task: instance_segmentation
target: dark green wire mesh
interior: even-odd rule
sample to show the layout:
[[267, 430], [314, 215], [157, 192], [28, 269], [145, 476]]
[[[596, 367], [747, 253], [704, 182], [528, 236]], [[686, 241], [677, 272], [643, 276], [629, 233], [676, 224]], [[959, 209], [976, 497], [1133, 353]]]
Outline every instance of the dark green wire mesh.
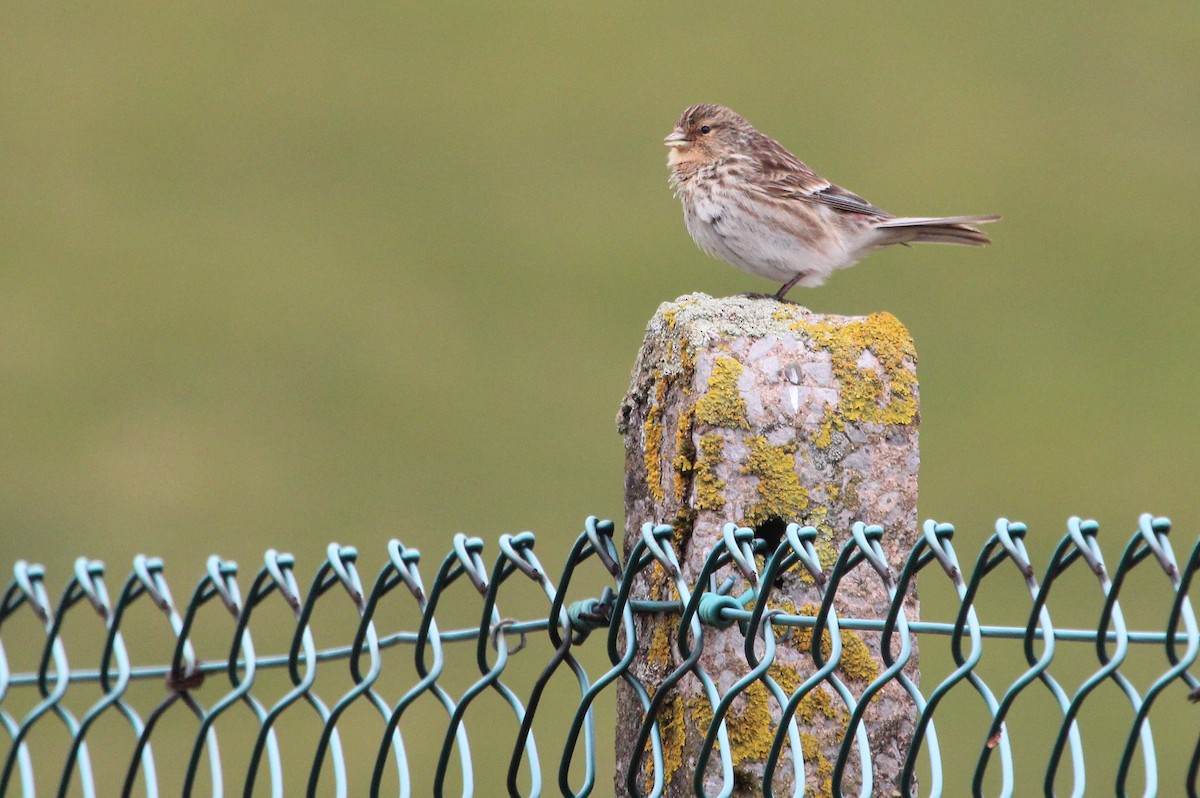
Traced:
[[[607, 795], [613, 785], [597, 781], [597, 748], [611, 748], [612, 728], [596, 729], [596, 702], [611, 702], [618, 680], [629, 686], [646, 711], [635, 763], [617, 762], [617, 777], [634, 794], [662, 794], [664, 765], [658, 710], [679, 678], [700, 678], [711, 700], [711, 719], [693, 776], [698, 795], [705, 768], [720, 768], [725, 796], [735, 789], [724, 721], [738, 695], [760, 681], [781, 710], [760, 789], [767, 794], [784, 761], [802, 791], [807, 766], [795, 710], [805, 695], [825, 684], [842, 703], [848, 720], [831, 779], [835, 792], [851, 766], [864, 794], [872, 792], [872, 766], [861, 722], [866, 704], [884, 685], [896, 681], [910, 697], [917, 730], [903, 766], [903, 793], [930, 795], [943, 795], [947, 773], [970, 773], [973, 794], [1016, 794], [1019, 774], [1037, 771], [1044, 794], [1083, 794], [1088, 785], [1084, 739], [1097, 734], [1117, 744], [1116, 784], [1089, 785], [1105, 792], [1195, 796], [1200, 763], [1199, 723], [1166, 731], [1192, 751], [1182, 783], [1161, 784], [1150, 709], [1168, 690], [1195, 700], [1200, 683], [1190, 672], [1200, 649], [1200, 633], [1187, 591], [1200, 562], [1200, 543], [1180, 566], [1169, 542], [1170, 522], [1144, 514], [1113, 569], [1104, 564], [1094, 522], [1073, 518], [1040, 575], [1025, 549], [1026, 526], [1001, 519], [970, 569], [961, 564], [952, 545], [953, 527], [929, 521], [902, 563], [885, 561], [881, 528], [856, 524], [835, 562], [821, 562], [814, 547], [818, 530], [791, 524], [773, 552], [749, 530], [728, 524], [697, 585], [681, 582], [669, 526], [647, 525], [623, 562], [617, 554], [611, 522], [589, 518], [570, 550], [562, 574], [553, 582], [533, 552], [534, 534], [504, 535], [488, 569], [482, 540], [459, 534], [426, 589], [417, 551], [391, 540], [385, 565], [368, 588], [359, 576], [356, 549], [331, 544], [306, 593], [298, 585], [292, 556], [269, 550], [243, 597], [236, 565], [213, 556], [186, 604], [175, 603], [158, 559], [138, 556], [113, 601], [101, 563], [80, 558], [58, 604], [50, 600], [43, 567], [19, 561], [0, 607], [0, 719], [7, 734], [0, 795], [97, 795], [100, 766], [120, 769], [120, 795], [159, 795], [163, 773], [182, 778], [182, 794], [286, 795], [285, 783], [303, 783], [305, 795], [349, 795], [349, 771], [370, 772], [370, 794], [418, 794], [418, 777], [438, 795]], [[963, 682], [985, 708], [989, 725], [973, 760], [945, 759], [934, 720], [944, 699]], [[658, 613], [681, 644], [680, 667], [659, 685], [644, 684], [633, 674], [635, 614]], [[743, 677], [722, 694], [697, 662], [704, 627], [736, 627], [750, 638]], [[1093, 629], [1057, 629], [1051, 620], [1051, 592], [1071, 570], [1085, 571], [1102, 611]], [[812, 674], [789, 695], [769, 675], [776, 645], [798, 627], [811, 627], [814, 640], [831, 631], [829, 650], [812, 645]], [[1119, 599], [1128, 576], [1141, 565], [1163, 584], [1162, 623], [1149, 632], [1128, 629]], [[1007, 602], [1029, 620], [1022, 626], [981, 625], [976, 600], [987, 576], [1004, 570], [1026, 583], [1029, 600]], [[883, 665], [877, 678], [853, 691], [834, 673], [842, 654], [839, 629], [880, 636]], [[1053, 705], [1052, 746], [1018, 761], [1005, 719], [1019, 700]], [[879, 619], [838, 616], [837, 587], [856, 568], [868, 569], [894, 601]], [[784, 571], [807, 568], [824, 594], [816, 616], [787, 614], [771, 604], [770, 592]], [[945, 579], [960, 602], [953, 621], [914, 621], [900, 607], [919, 573], [923, 592]], [[218, 661], [198, 658], [195, 627], [200, 610], [211, 602], [224, 607], [233, 619], [228, 647]], [[288, 651], [260, 654], [251, 631], [267, 602], [282, 602], [293, 620]], [[64, 622], [79, 626], [90, 606], [104, 627], [98, 667], [69, 663]], [[479, 626], [443, 631], [435, 620], [448, 587], [467, 582], [478, 594]], [[980, 667], [988, 638], [1021, 640], [1024, 663], [1017, 678], [990, 685]], [[549, 605], [544, 617], [519, 622], [502, 614], [497, 600], [509, 579], [529, 580]], [[505, 783], [476, 783], [472, 753], [487, 749], [502, 722], [516, 728], [516, 742], [500, 753], [508, 762]], [[157, 614], [174, 642], [168, 665], [133, 666], [129, 644]], [[343, 627], [340, 647], [317, 649], [313, 614], [348, 599], [357, 617], [352, 640]], [[920, 636], [923, 658], [947, 644], [954, 666], [947, 677], [918, 687], [903, 671]], [[445, 646], [474, 643], [478, 672], [468, 687], [452, 692], [446, 684]], [[278, 733], [302, 714], [319, 730], [313, 756], [284, 758]], [[656, 565], [673, 577], [677, 595], [669, 602], [630, 601], [630, 586]], [[384, 695], [384, 651], [411, 646], [408, 686]], [[1136, 646], [1160, 652], [1161, 666], [1140, 689], [1122, 669]], [[523, 696], [506, 685], [505, 670], [516, 656], [535, 659], [540, 671]], [[173, 712], [192, 718], [188, 745], [164, 751], [161, 729]], [[1103, 685], [1114, 685], [1126, 706], [1102, 702], [1103, 724], [1081, 724], [1081, 713]], [[415, 631], [381, 632], [379, 615], [398, 604], [420, 617]], [[572, 580], [585, 570], [609, 584], [599, 596], [566, 603]], [[323, 697], [316, 688], [318, 665], [349, 675], [349, 688]], [[32, 740], [40, 735], [66, 738], [63, 758], [47, 763]], [[1090, 673], [1071, 691], [1050, 671], [1061, 664], [1085, 666]], [[440, 722], [412, 727], [412, 708], [419, 699], [440, 706]], [[551, 703], [564, 721], [535, 740], [534, 716]], [[147, 681], [167, 688], [150, 706], [135, 707], [134, 686]], [[268, 673], [286, 673], [286, 691], [269, 701], [257, 687]], [[569, 703], [542, 701], [554, 677], [576, 685]], [[1062, 641], [1091, 643], [1091, 659], [1055, 657]], [[221, 744], [233, 722], [243, 735], [234, 769]], [[406, 740], [441, 741], [437, 757], [409, 757]], [[379, 717], [365, 746], [360, 723], [345, 720], [363, 708]], [[577, 654], [603, 648], [608, 663], [589, 674]], [[38, 663], [35, 671], [13, 674], [8, 656], [17, 650]], [[89, 741], [105, 743], [103, 763], [89, 756]], [[1078, 604], [1073, 581], [1055, 602]], [[28, 619], [27, 612], [44, 633], [31, 640]], [[116, 757], [111, 738], [129, 740]], [[498, 719], [496, 698], [512, 712]]]

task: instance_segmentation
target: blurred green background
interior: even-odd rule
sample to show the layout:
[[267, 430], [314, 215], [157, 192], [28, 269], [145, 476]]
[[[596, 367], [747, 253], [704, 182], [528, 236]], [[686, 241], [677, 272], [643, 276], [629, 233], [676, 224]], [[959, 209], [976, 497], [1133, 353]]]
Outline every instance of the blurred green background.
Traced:
[[[1194, 3], [836, 5], [655, 3], [618, 5], [182, 4], [130, 2], [109, 6], [6, 2], [0, 32], [0, 402], [4, 415], [0, 464], [0, 554], [46, 563], [57, 591], [78, 554], [106, 560], [116, 580], [137, 551], [165, 556], [180, 599], [213, 551], [255, 570], [267, 546], [296, 552], [307, 580], [331, 539], [360, 546], [368, 578], [381, 564], [389, 536], [425, 550], [431, 572], [457, 530], [484, 537], [533, 529], [545, 563], [557, 569], [587, 513], [621, 519], [623, 447], [613, 422], [646, 321], [660, 302], [694, 290], [723, 295], [773, 287], [702, 255], [689, 240], [668, 185], [662, 138], [689, 103], [728, 103], [831, 179], [898, 214], [1004, 213], [989, 250], [928, 247], [883, 252], [794, 299], [824, 313], [891, 311], [911, 328], [922, 360], [921, 515], [958, 524], [960, 552], [971, 558], [998, 515], [1029, 521], [1032, 549], [1045, 553], [1071, 513], [1099, 518], [1112, 560], [1143, 509], [1174, 518], [1181, 547], [1195, 540], [1200, 433], [1196, 423], [1200, 150], [1200, 6]], [[1166, 614], [1159, 594], [1145, 622]]]

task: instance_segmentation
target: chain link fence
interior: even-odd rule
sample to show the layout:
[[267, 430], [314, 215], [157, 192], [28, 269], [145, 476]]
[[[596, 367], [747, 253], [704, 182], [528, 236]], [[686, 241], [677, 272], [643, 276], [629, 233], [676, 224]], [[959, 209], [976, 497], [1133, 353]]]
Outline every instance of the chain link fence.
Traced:
[[[777, 718], [759, 792], [771, 794], [782, 767], [801, 791], [812, 763], [795, 710], [812, 690], [825, 689], [839, 701], [846, 732], [826, 783], [836, 795], [849, 767], [866, 795], [872, 792], [872, 767], [862, 722], [865, 705], [888, 683], [898, 683], [910, 698], [917, 731], [903, 767], [903, 793], [942, 795], [952, 776], [978, 794], [1010, 795], [1037, 783], [1045, 794], [1083, 794], [1095, 764], [1089, 741], [1101, 737], [1114, 782], [1091, 787], [1124, 795], [1131, 780], [1147, 795], [1196, 795], [1200, 724], [1171, 722], [1166, 739], [1188, 760], [1161, 767], [1150, 715], [1165, 694], [1174, 708], [1196, 700], [1200, 683], [1191, 671], [1200, 648], [1200, 631], [1187, 593], [1200, 562], [1200, 544], [1179, 564], [1169, 539], [1170, 521], [1143, 515], [1112, 569], [1104, 563], [1096, 523], [1073, 518], [1040, 573], [1026, 552], [1026, 526], [1000, 519], [970, 568], [958, 560], [951, 525], [928, 521], [903, 562], [887, 562], [880, 544], [885, 530], [857, 523], [833, 561], [821, 561], [815, 528], [789, 525], [774, 551], [747, 529], [728, 524], [697, 585], [676, 584], [676, 595], [664, 601], [631, 601], [630, 586], [651, 567], [679, 574], [670, 526], [647, 525], [622, 562], [613, 541], [613, 522], [588, 518], [553, 581], [534, 553], [534, 534], [503, 535], [489, 568], [481, 539], [457, 534], [427, 589], [418, 552], [392, 539], [383, 569], [365, 586], [354, 548], [331, 544], [305, 592], [298, 584], [293, 556], [270, 550], [242, 595], [237, 565], [213, 556], [187, 602], [175, 602], [159, 559], [138, 555], [113, 600], [102, 563], [80, 558], [58, 603], [51, 600], [43, 567], [20, 561], [0, 605], [0, 720], [7, 734], [0, 795], [327, 794], [607, 795], [613, 784], [600, 776], [613, 731], [595, 722], [619, 680], [631, 687], [645, 708], [636, 761], [615, 763], [617, 780], [632, 794], [661, 795], [666, 785], [660, 710], [679, 678], [699, 678], [710, 697], [704, 745], [693, 773], [697, 793], [706, 769], [733, 772], [725, 724], [736, 699], [757, 684], [767, 689]], [[661, 614], [682, 663], [661, 685], [644, 684], [633, 674], [636, 614]], [[694, 662], [708, 628], [738, 625], [748, 642], [736, 683], [724, 691]], [[854, 568], [869, 568], [894, 600], [880, 618], [843, 617], [837, 612], [839, 584]], [[771, 676], [774, 651], [802, 630], [828, 645], [809, 645], [812, 667], [803, 683], [787, 691]], [[1027, 602], [1005, 591], [1003, 603], [1027, 622], [1005, 626], [980, 623], [979, 591], [1002, 571], [1025, 583]], [[815, 614], [797, 614], [772, 604], [771, 590], [789, 569], [805, 569], [823, 592]], [[1138, 586], [1157, 580], [1161, 623], [1148, 630], [1129, 629], [1119, 598], [1139, 565]], [[841, 672], [846, 632], [878, 636], [883, 665], [873, 679], [854, 681]], [[957, 599], [956, 613], [944, 621], [914, 620], [901, 611], [902, 599], [920, 575], [922, 593], [947, 587]], [[1057, 628], [1050, 607], [1081, 605], [1079, 571], [1094, 583], [1099, 616], [1089, 629]], [[198, 657], [202, 609], [223, 606], [234, 622], [216, 660]], [[442, 630], [436, 619], [462, 604], [444, 600], [451, 585], [466, 582], [478, 593], [478, 625]], [[1022, 651], [1016, 677], [985, 678], [984, 642], [1018, 640]], [[547, 607], [528, 621], [501, 613], [499, 597], [512, 593], [512, 580], [529, 580]], [[1041, 723], [1046, 745], [1019, 747], [1008, 727], [1017, 706], [1032, 704], [1048, 712]], [[89, 606], [104, 625], [99, 655], [90, 668], [68, 658], [67, 638], [96, 623]], [[477, 671], [464, 687], [452, 687], [446, 652], [457, 644], [474, 648]], [[961, 685], [985, 719], [974, 735], [938, 733], [937, 719], [957, 731], [966, 700], [947, 698]], [[340, 610], [339, 647], [317, 647], [313, 618], [335, 602]], [[132, 644], [155, 650], [145, 635], [152, 624], [170, 645], [151, 666], [133, 665]], [[383, 616], [403, 610], [420, 621], [404, 631], [385, 630]], [[580, 580], [608, 586], [592, 598], [567, 601]], [[920, 637], [923, 685], [904, 674]], [[291, 640], [285, 651], [258, 652], [255, 636]], [[513, 662], [535, 666], [525, 688], [513, 687]], [[345, 685], [330, 693], [317, 669], [335, 668]], [[932, 680], [923, 661], [949, 657], [944, 675]], [[300, 726], [312, 732], [303, 746], [280, 743]], [[1136, 652], [1156, 652], [1155, 665], [1132, 667]], [[29, 671], [13, 672], [12, 659], [36, 661]], [[482, 758], [501, 763], [477, 781]]]

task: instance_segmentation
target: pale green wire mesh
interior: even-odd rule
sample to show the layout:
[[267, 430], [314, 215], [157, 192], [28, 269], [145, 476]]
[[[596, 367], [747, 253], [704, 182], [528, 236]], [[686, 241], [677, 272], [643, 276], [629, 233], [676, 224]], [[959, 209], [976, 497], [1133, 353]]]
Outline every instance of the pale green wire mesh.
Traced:
[[[622, 560], [613, 542], [613, 523], [589, 517], [554, 581], [533, 554], [534, 534], [503, 535], [488, 568], [482, 540], [458, 534], [426, 589], [418, 553], [393, 539], [386, 545], [387, 562], [373, 582], [363, 585], [355, 549], [331, 544], [307, 591], [299, 587], [292, 556], [269, 550], [243, 595], [237, 565], [213, 556], [188, 600], [176, 603], [158, 559], [138, 556], [113, 599], [103, 564], [81, 558], [57, 604], [50, 598], [43, 567], [19, 561], [0, 607], [0, 719], [7, 734], [0, 795], [160, 795], [182, 782], [182, 795], [274, 795], [350, 795], [351, 773], [370, 774], [370, 795], [610, 795], [614, 785], [598, 778], [598, 751], [611, 747], [613, 728], [596, 728], [595, 709], [612, 701], [618, 681], [628, 685], [646, 710], [635, 762], [616, 762], [617, 779], [634, 794], [662, 794], [665, 781], [659, 711], [679, 679], [694, 678], [712, 688], [713, 676], [686, 659], [703, 645], [703, 628], [733, 628], [762, 637], [761, 653], [742, 665], [745, 676], [711, 702], [705, 742], [687, 782], [701, 795], [703, 773], [722, 773], [721, 796], [733, 793], [730, 745], [720, 745], [733, 704], [756, 681], [767, 688], [779, 716], [759, 791], [769, 794], [785, 763], [797, 795], [805, 788], [807, 763], [795, 708], [811, 690], [829, 688], [849, 720], [830, 783], [836, 795], [843, 781], [870, 795], [874, 779], [862, 721], [866, 703], [888, 683], [898, 683], [910, 698], [916, 733], [903, 767], [902, 794], [942, 795], [950, 773], [978, 794], [1012, 795], [1034, 775], [1043, 794], [1196, 794], [1200, 722], [1164, 730], [1171, 739], [1183, 738], [1191, 760], [1172, 764], [1183, 780], [1160, 784], [1151, 709], [1160, 697], [1196, 699], [1199, 683], [1190, 671], [1200, 649], [1200, 632], [1187, 591], [1200, 562], [1200, 545], [1194, 545], [1181, 567], [1170, 544], [1168, 520], [1144, 515], [1113, 567], [1103, 562], [1096, 523], [1072, 519], [1045, 567], [1035, 569], [1025, 548], [1026, 527], [1001, 519], [972, 565], [958, 561], [950, 525], [928, 522], [902, 563], [884, 559], [881, 528], [855, 524], [835, 563], [822, 565], [813, 546], [817, 530], [790, 524], [773, 552], [748, 529], [728, 524], [704, 571], [731, 575], [678, 586], [673, 601], [630, 601], [630, 587], [656, 564], [677, 574], [670, 527], [648, 525]], [[660, 684], [643, 684], [631, 668], [637, 647], [634, 617], [655, 612], [672, 629], [691, 630], [680, 668]], [[944, 756], [934, 717], [956, 685], [987, 718], [972, 759]], [[830, 651], [811, 645], [812, 668], [803, 684], [788, 694], [769, 675], [775, 648], [797, 626], [832, 633]], [[1149, 631], [1128, 629], [1119, 598], [1128, 576], [1140, 566], [1162, 585], [1161, 622]], [[846, 573], [867, 568], [893, 601], [877, 619], [838, 616], [837, 590]], [[884, 659], [877, 679], [850, 686], [838, 674], [840, 629], [876, 637]], [[1023, 701], [1052, 707], [1051, 747], [1017, 755], [1005, 719]], [[816, 616], [788, 614], [772, 605], [770, 591], [791, 568], [808, 569], [824, 598]], [[976, 596], [990, 574], [1028, 586], [1008, 602], [1029, 620], [1023, 625], [983, 625]], [[1053, 587], [1071, 569], [1087, 574], [1100, 615], [1090, 629], [1056, 629], [1050, 608], [1080, 604], [1077, 583], [1055, 594]], [[943, 622], [915, 621], [900, 610], [918, 575], [923, 593], [942, 581], [959, 598], [956, 616]], [[1024, 660], [1017, 678], [991, 683], [981, 674], [985, 640], [1021, 640]], [[442, 631], [435, 618], [448, 587], [474, 589], [477, 626]], [[1115, 783], [1089, 784], [1085, 742], [1094, 734], [1116, 742]], [[543, 594], [548, 610], [532, 620], [512, 620], [501, 611], [499, 598], [514, 593], [514, 579]], [[197, 617], [214, 600], [233, 616], [219, 650], [206, 638], [204, 662], [197, 655]], [[954, 665], [948, 676], [915, 684], [904, 671], [919, 638], [922, 659], [947, 648]], [[450, 646], [473, 646], [478, 668], [467, 685], [451, 689], [444, 655]], [[503, 726], [508, 777], [478, 782], [473, 754], [491, 750]], [[151, 667], [131, 665], [130, 647], [151, 628], [173, 646]], [[73, 631], [98, 622], [103, 628], [103, 648], [88, 666], [67, 642]], [[253, 632], [288, 616], [289, 650], [258, 652]], [[1156, 652], [1162, 666], [1136, 687], [1126, 664], [1134, 650]], [[350, 623], [320, 632], [341, 644], [319, 648], [312, 619], [333, 604]], [[316, 740], [303, 754], [280, 746], [282, 729], [303, 724]], [[505, 684], [518, 657], [541, 671], [521, 695]], [[597, 597], [567, 601], [581, 574], [608, 584]], [[182, 714], [188, 721], [187, 745], [166, 747], [163, 729]], [[317, 667], [337, 670], [345, 689], [318, 694]], [[380, 616], [402, 610], [419, 622], [410, 630], [384, 629]], [[400, 689], [380, 675], [402, 660], [406, 682]], [[112, 792], [99, 789], [99, 771], [118, 772]], [[438, 756], [409, 756], [414, 740], [438, 750]], [[37, 662], [36, 669], [14, 674], [9, 658]], [[165, 691], [146, 702], [136, 688], [147, 683]], [[264, 689], [266, 677], [283, 673], [285, 689]], [[441, 708], [413, 719], [416, 702]], [[561, 687], [554, 700], [543, 702], [552, 679]], [[562, 680], [574, 685], [570, 702], [562, 702]], [[228, 750], [233, 726], [246, 742]], [[260, 621], [273, 601], [286, 610]], [[1056, 679], [1057, 668], [1086, 676]], [[376, 718], [364, 732], [363, 711]], [[546, 729], [548, 703], [556, 721]], [[410, 653], [388, 659], [388, 649]]]

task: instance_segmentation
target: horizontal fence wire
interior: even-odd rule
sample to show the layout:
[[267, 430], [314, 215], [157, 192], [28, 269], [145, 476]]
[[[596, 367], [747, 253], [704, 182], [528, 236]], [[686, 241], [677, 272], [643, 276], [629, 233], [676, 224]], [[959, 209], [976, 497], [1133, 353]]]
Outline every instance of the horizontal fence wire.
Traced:
[[[368, 589], [359, 575], [357, 550], [331, 543], [306, 593], [298, 586], [293, 556], [269, 550], [243, 598], [236, 564], [213, 556], [186, 604], [175, 603], [159, 559], [138, 555], [114, 602], [107, 591], [104, 564], [81, 557], [57, 605], [50, 600], [44, 568], [20, 560], [0, 606], [0, 719], [9, 739], [0, 776], [0, 795], [34, 795], [40, 778], [45, 794], [96, 796], [99, 764], [121, 770], [119, 795], [159, 795], [161, 774], [182, 775], [182, 793], [285, 795], [285, 774], [307, 773], [304, 794], [349, 795], [351, 769], [370, 773], [370, 794], [413, 795], [418, 774], [440, 795], [451, 788], [465, 795], [609, 794], [612, 785], [598, 782], [596, 702], [611, 701], [618, 680], [626, 684], [648, 713], [644, 762], [617, 763], [617, 779], [637, 793], [646, 773], [664, 773], [661, 737], [653, 707], [659, 685], [643, 684], [631, 667], [637, 648], [634, 616], [653, 612], [684, 635], [696, 623], [763, 635], [766, 653], [752, 670], [761, 677], [771, 662], [774, 643], [798, 628], [879, 634], [885, 669], [858, 694], [838, 692], [849, 720], [832, 782], [837, 792], [866, 702], [890, 681], [900, 683], [911, 697], [916, 731], [904, 763], [902, 793], [915, 792], [915, 773], [923, 766], [921, 794], [941, 795], [948, 771], [970, 772], [973, 792], [1012, 795], [1020, 769], [1037, 768], [1045, 795], [1069, 781], [1074, 795], [1083, 794], [1087, 776], [1083, 739], [1093, 732], [1117, 743], [1116, 783], [1099, 787], [1123, 795], [1135, 770], [1145, 794], [1197, 794], [1198, 723], [1180, 730], [1191, 753], [1183, 785], [1162, 786], [1149, 712], [1172, 684], [1195, 702], [1200, 682], [1190, 673], [1200, 649], [1200, 632], [1187, 591], [1200, 563], [1200, 541], [1180, 567], [1169, 541], [1170, 521], [1144, 514], [1112, 570], [1103, 561], [1095, 522], [1072, 518], [1040, 576], [1026, 553], [1026, 526], [1001, 519], [969, 570], [952, 547], [953, 526], [928, 521], [902, 563], [886, 561], [881, 527], [856, 524], [834, 562], [822, 562], [816, 550], [817, 529], [791, 524], [773, 552], [751, 530], [728, 524], [704, 571], [727, 567], [735, 575], [679, 589], [673, 600], [632, 601], [631, 586], [652, 567], [679, 574], [671, 526], [646, 524], [622, 562], [614, 543], [612, 522], [588, 518], [555, 582], [533, 553], [534, 534], [503, 535], [489, 570], [481, 539], [458, 534], [427, 590], [420, 573], [420, 553], [392, 539], [383, 568]], [[934, 718], [951, 690], [965, 681], [982, 701], [989, 721], [974, 761], [945, 761]], [[1051, 621], [1050, 591], [1072, 569], [1085, 569], [1097, 583], [1100, 615], [1093, 629], [1060, 629]], [[1054, 707], [1053, 746], [1034, 762], [1016, 762], [1005, 720], [1021, 695]], [[1028, 588], [1027, 624], [1006, 626], [980, 624], [976, 598], [988, 574], [1012, 568]], [[1151, 631], [1128, 629], [1118, 598], [1129, 575], [1144, 562], [1164, 581], [1163, 625]], [[871, 570], [894, 600], [881, 619], [838, 616], [836, 585], [860, 565]], [[771, 604], [769, 593], [786, 569], [807, 568], [824, 594], [816, 615], [790, 614]], [[146, 614], [129, 621], [131, 608], [147, 604], [164, 617], [174, 646], [165, 665], [133, 666], [127, 641], [145, 635]], [[96, 667], [69, 665], [64, 623], [90, 605], [103, 623], [102, 650]], [[901, 603], [920, 572], [923, 592], [944, 578], [959, 600], [952, 622], [907, 618]], [[1017, 679], [991, 686], [979, 672], [985, 638], [1021, 640], [1025, 662]], [[251, 628], [267, 602], [283, 602], [294, 623], [287, 652], [257, 653]], [[479, 626], [442, 631], [435, 618], [448, 588], [461, 579], [479, 592]], [[955, 665], [937, 684], [920, 688], [903, 673], [916, 635], [925, 636], [923, 658], [943, 640]], [[501, 722], [516, 728], [516, 743], [505, 751], [507, 783], [476, 784], [473, 753], [485, 750]], [[519, 622], [503, 615], [497, 602], [504, 584], [528, 578], [549, 605], [545, 616]], [[198, 658], [197, 617], [209, 603], [224, 607], [234, 621], [219, 660]], [[337, 647], [317, 648], [312, 623], [319, 605], [348, 599], [357, 617]], [[1050, 673], [1061, 641], [1091, 642], [1090, 674], [1071, 692]], [[577, 685], [559, 727], [535, 740], [534, 718], [556, 673]], [[297, 712], [317, 721], [316, 749], [301, 762], [284, 761], [278, 732]], [[712, 704], [702, 762], [713, 756], [728, 766], [731, 747], [717, 745], [731, 700], [755, 680], [743, 678]], [[385, 649], [410, 645], [416, 680], [389, 697], [380, 689]], [[446, 645], [474, 644], [479, 673], [455, 695], [446, 684]], [[195, 720], [188, 745], [164, 755], [154, 749], [163, 720], [175, 707]], [[1160, 649], [1165, 666], [1140, 690], [1122, 670], [1134, 645]], [[1103, 723], [1082, 727], [1080, 713], [1102, 684], [1115, 684], [1127, 705], [1103, 704]], [[400, 602], [421, 618], [415, 630], [381, 633], [378, 615], [388, 602]], [[540, 672], [524, 696], [505, 683], [506, 669], [518, 654], [536, 659]], [[349, 744], [346, 717], [353, 704], [377, 715], [382, 733]], [[219, 744], [236, 706], [239, 730], [251, 738], [234, 773]], [[585, 565], [610, 584], [598, 597], [567, 603], [568, 590]], [[767, 793], [781, 751], [798, 739], [795, 716], [778, 726], [761, 790]], [[336, 695], [319, 695], [315, 674], [322, 663], [336, 664], [351, 684]], [[422, 697], [440, 707], [441, 723], [405, 729], [404, 715]], [[31, 738], [48, 726], [68, 741], [61, 759], [47, 763]], [[136, 708], [132, 688], [142, 680], [166, 685], [165, 699]], [[285, 694], [271, 702], [255, 688], [271, 670], [288, 674]], [[406, 740], [441, 740], [437, 757], [410, 756]], [[26, 612], [45, 633], [35, 640], [9, 631]], [[12, 673], [8, 650], [37, 656], [35, 671]], [[591, 674], [577, 654], [600, 646], [608, 661]], [[841, 646], [823, 654], [813, 645], [814, 669], [837, 667]], [[128, 737], [127, 755], [115, 758], [109, 737]], [[497, 697], [512, 715], [502, 722], [484, 693]], [[870, 784], [870, 756], [857, 764], [861, 784]], [[69, 706], [82, 690], [88, 697], [84, 710]], [[104, 757], [90, 757], [89, 743], [104, 746]], [[201, 687], [222, 686], [202, 703]], [[663, 794], [661, 778], [648, 793]], [[792, 757], [802, 772], [804, 753]], [[792, 707], [803, 694], [785, 696]], [[798, 691], [818, 687], [811, 678]]]

